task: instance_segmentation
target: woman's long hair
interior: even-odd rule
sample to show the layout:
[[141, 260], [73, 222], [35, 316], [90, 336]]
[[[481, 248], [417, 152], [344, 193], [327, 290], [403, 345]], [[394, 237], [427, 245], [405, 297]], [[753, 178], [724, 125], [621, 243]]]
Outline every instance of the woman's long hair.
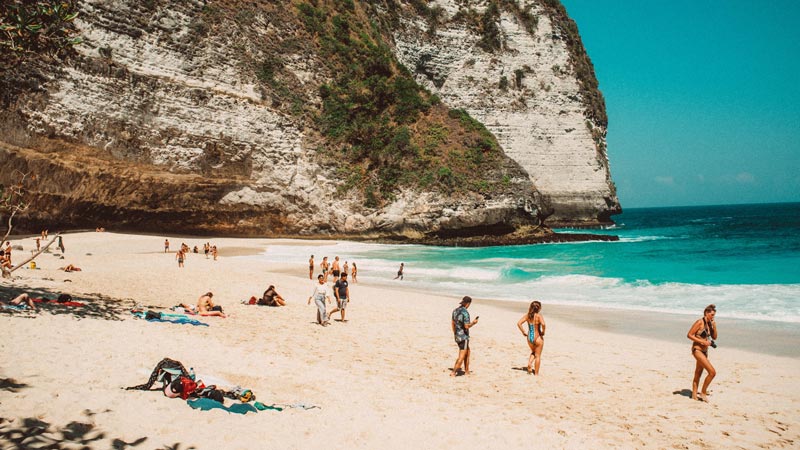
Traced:
[[528, 313], [528, 320], [533, 320], [535, 316], [535, 314], [539, 312], [541, 309], [541, 302], [537, 301], [533, 301], [530, 305]]

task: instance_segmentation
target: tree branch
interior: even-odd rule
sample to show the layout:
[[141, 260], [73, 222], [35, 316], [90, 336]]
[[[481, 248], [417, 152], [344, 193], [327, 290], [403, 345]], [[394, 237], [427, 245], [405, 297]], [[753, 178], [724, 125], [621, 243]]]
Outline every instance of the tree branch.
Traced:
[[33, 260], [50, 247], [56, 240], [60, 235], [58, 232], [48, 243], [37, 252], [30, 257], [26, 260], [16, 265], [10, 269], [3, 267], [2, 274], [2, 278], [10, 278], [11, 274], [12, 273], [29, 262]]

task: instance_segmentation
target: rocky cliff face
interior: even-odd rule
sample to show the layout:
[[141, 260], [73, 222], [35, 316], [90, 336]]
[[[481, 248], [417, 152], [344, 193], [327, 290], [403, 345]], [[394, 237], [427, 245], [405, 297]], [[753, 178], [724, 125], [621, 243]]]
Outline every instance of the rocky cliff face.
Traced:
[[[549, 1], [519, 1], [516, 7], [502, 7], [487, 11], [494, 3], [490, 1], [439, 0], [429, 3], [440, 11], [436, 25], [418, 15], [402, 15], [401, 24], [394, 32], [398, 58], [414, 72], [417, 80], [440, 96], [445, 103], [464, 109], [487, 126], [496, 137], [506, 153], [524, 168], [539, 191], [550, 198], [555, 213], [549, 222], [567, 225], [592, 225], [609, 221], [609, 216], [621, 211], [610, 173], [605, 140], [606, 130], [605, 107], [596, 86], [592, 69], [573, 23], [561, 6]], [[493, 17], [498, 27], [493, 37], [483, 21]], [[575, 66], [583, 63], [587, 73], [579, 74]]]
[[[32, 192], [34, 211], [22, 224], [33, 230], [46, 224], [50, 227], [103, 227], [149, 231], [218, 232], [243, 235], [296, 236], [424, 237], [506, 233], [537, 223], [532, 213], [537, 204], [535, 185], [541, 184], [554, 199], [560, 220], [596, 218], [597, 202], [617, 202], [610, 191], [605, 154], [598, 153], [585, 122], [565, 54], [544, 19], [540, 24], [541, 37], [518, 35], [519, 47], [502, 65], [491, 55], [468, 56], [470, 33], [449, 27], [430, 43], [412, 39], [417, 22], [405, 20], [395, 34], [397, 54], [407, 66], [433, 71], [445, 81], [440, 86], [421, 76], [448, 104], [466, 108], [496, 134], [508, 157], [500, 153], [482, 173], [498, 182], [465, 189], [436, 189], [413, 183], [400, 184], [382, 203], [370, 203], [358, 187], [346, 186], [333, 160], [347, 148], [333, 144], [319, 128], [320, 88], [335, 77], [315, 34], [310, 36], [297, 11], [281, 3], [265, 5], [246, 2], [83, 0], [77, 25], [84, 39], [76, 57], [64, 63], [31, 62], [14, 77], [5, 73], [0, 126], [0, 158], [3, 184], [12, 180], [14, 170], [37, 175]], [[500, 92], [489, 87], [491, 78], [533, 58], [522, 53], [543, 54], [520, 90]], [[449, 130], [444, 106], [437, 106], [410, 127], [413, 131], [434, 122]], [[450, 53], [436, 51], [447, 35], [455, 46]], [[350, 17], [366, 18], [369, 8], [356, 4]], [[472, 89], [464, 72], [480, 78], [483, 89]], [[553, 60], [563, 64], [563, 74], [542, 69]], [[504, 16], [502, 29], [514, 30], [514, 21]], [[280, 71], [267, 64], [279, 55]]]

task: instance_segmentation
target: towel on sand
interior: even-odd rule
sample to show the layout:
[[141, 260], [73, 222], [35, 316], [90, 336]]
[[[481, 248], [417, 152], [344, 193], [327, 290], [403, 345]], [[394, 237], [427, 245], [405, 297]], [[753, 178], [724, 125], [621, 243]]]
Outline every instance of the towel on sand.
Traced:
[[242, 414], [246, 414], [249, 412], [258, 412], [258, 410], [252, 405], [245, 403], [236, 403], [228, 407], [219, 402], [216, 401], [209, 398], [198, 398], [198, 399], [186, 401], [190, 407], [204, 411], [215, 409], [222, 409], [230, 413]]

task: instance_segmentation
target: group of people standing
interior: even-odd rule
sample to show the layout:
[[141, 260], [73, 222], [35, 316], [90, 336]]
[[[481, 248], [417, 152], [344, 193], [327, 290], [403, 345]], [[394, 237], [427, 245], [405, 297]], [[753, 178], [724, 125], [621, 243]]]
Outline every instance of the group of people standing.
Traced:
[[[540, 371], [541, 354], [543, 349], [546, 326], [544, 318], [540, 312], [542, 307], [541, 302], [535, 301], [530, 303], [528, 312], [518, 321], [517, 326], [521, 332], [526, 338], [530, 353], [527, 366], [527, 373], [539, 375]], [[472, 297], [464, 296], [456, 309], [452, 310], [451, 327], [458, 350], [458, 355], [450, 376], [460, 375], [462, 366], [464, 375], [470, 375], [469, 363], [470, 359], [469, 330], [478, 323], [479, 315], [474, 320], [470, 320], [468, 309], [471, 305]], [[524, 323], [529, 327], [526, 331], [523, 327]]]
[[[716, 375], [716, 371], [708, 358], [708, 347], [716, 348], [716, 341], [718, 335], [715, 321], [716, 307], [712, 303], [705, 308], [703, 317], [695, 321], [687, 334], [687, 338], [692, 341], [692, 354], [696, 361], [696, 365], [692, 385], [691, 399], [697, 400], [708, 401], [708, 387]], [[525, 338], [530, 351], [527, 366], [527, 373], [536, 375], [540, 374], [540, 366], [546, 328], [546, 321], [541, 313], [542, 305], [540, 301], [532, 301], [526, 314], [521, 317], [517, 324], [519, 330]], [[472, 302], [472, 297], [464, 296], [458, 307], [452, 311], [451, 327], [458, 350], [458, 355], [450, 376], [456, 376], [462, 373], [461, 369], [463, 364], [463, 373], [469, 376], [470, 348], [469, 344], [470, 336], [470, 329], [478, 324], [478, 315], [471, 321], [468, 309]], [[707, 374], [699, 393], [700, 380], [705, 370]], [[523, 327], [527, 324], [527, 330]]]
[[[324, 256], [320, 264], [320, 273], [322, 276], [325, 283], [328, 281], [328, 277], [332, 275], [333, 280], [337, 281], [341, 274], [350, 274], [354, 283], [357, 283], [357, 274], [358, 270], [357, 265], [354, 261], [351, 268], [346, 260], [343, 265], [340, 266], [340, 260], [339, 256], [335, 256], [333, 263], [330, 263], [327, 256]], [[309, 279], [313, 280], [314, 271], [315, 271], [314, 255], [311, 255], [309, 261]]]
[[[186, 243], [182, 243], [179, 249], [176, 253], [176, 259], [178, 263], [178, 267], [181, 268], [185, 267], [184, 263], [189, 253], [199, 254], [199, 249], [197, 245], [195, 245], [192, 250]], [[203, 251], [207, 260], [210, 254], [216, 262], [218, 255], [217, 246], [206, 242], [203, 246]], [[164, 253], [168, 253], [170, 250], [170, 243], [168, 239], [165, 239], [164, 244]]]

